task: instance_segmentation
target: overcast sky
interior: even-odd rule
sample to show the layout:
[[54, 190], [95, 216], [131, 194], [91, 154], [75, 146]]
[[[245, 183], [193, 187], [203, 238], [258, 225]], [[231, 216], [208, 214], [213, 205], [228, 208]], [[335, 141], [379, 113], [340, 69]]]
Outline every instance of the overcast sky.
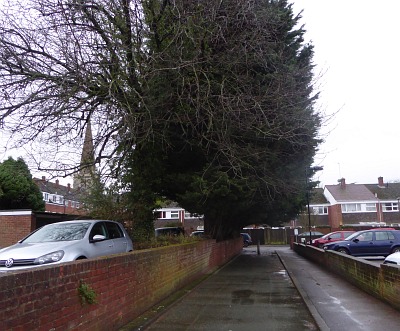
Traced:
[[316, 164], [325, 167], [316, 177], [325, 185], [336, 184], [338, 179], [342, 177], [346, 179], [346, 183], [377, 183], [377, 178], [382, 176], [385, 182], [392, 181], [400, 181], [399, 165], [400, 153], [400, 115], [397, 97], [400, 93], [398, 81], [400, 77], [400, 59], [399, 24], [400, 0], [373, 1], [369, 0], [292, 0], [295, 13], [303, 9], [302, 20], [306, 30], [306, 38], [312, 41], [315, 53], [314, 62], [317, 66], [317, 73], [322, 72], [323, 76], [319, 80], [320, 100], [319, 107], [328, 115], [338, 112], [331, 122], [324, 128], [324, 133], [328, 133], [316, 159]]
[[[397, 99], [400, 93], [398, 83], [400, 76], [400, 50], [398, 17], [400, 10], [400, 0], [291, 0], [296, 14], [303, 9], [302, 20], [306, 30], [306, 38], [313, 43], [315, 52], [314, 61], [316, 65], [316, 77], [322, 75], [317, 82], [320, 98], [318, 106], [327, 116], [337, 114], [324, 125], [322, 134], [325, 142], [321, 147], [314, 164], [325, 167], [315, 178], [320, 180], [323, 185], [336, 184], [339, 178], [344, 177], [347, 183], [377, 183], [377, 179], [380, 175], [386, 181], [400, 181], [399, 165], [400, 161], [400, 115]], [[0, 161], [4, 156], [4, 150], [0, 150]]]

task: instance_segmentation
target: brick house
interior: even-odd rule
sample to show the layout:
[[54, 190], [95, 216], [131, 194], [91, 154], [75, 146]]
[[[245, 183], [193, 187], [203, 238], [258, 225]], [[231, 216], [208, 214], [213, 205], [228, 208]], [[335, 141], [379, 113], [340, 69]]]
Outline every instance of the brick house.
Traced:
[[153, 212], [156, 218], [154, 224], [155, 228], [169, 226], [173, 225], [178, 226], [182, 226], [187, 234], [199, 229], [204, 229], [204, 224], [203, 217], [196, 214], [192, 214], [184, 209], [175, 204], [171, 204], [170, 206], [158, 209]]
[[[310, 214], [311, 224], [314, 225], [325, 226], [329, 226], [329, 216], [328, 211], [330, 207], [330, 203], [326, 198], [324, 194], [324, 190], [321, 188], [316, 188], [312, 190], [310, 197]], [[308, 220], [305, 221], [307, 222], [303, 222], [302, 221], [303, 225], [308, 224]], [[307, 205], [305, 211], [307, 214]]]
[[313, 215], [317, 215], [315, 225], [328, 225], [333, 229], [337, 229], [343, 226], [400, 226], [400, 212], [399, 208], [400, 192], [400, 183], [384, 183], [383, 177], [379, 177], [377, 184], [347, 184], [344, 178], [340, 179], [338, 185], [326, 185], [323, 190], [323, 198], [321, 198], [321, 189], [316, 189], [310, 202], [310, 209]]
[[43, 195], [43, 199], [45, 202], [45, 211], [48, 212], [65, 214], [80, 215], [85, 215], [85, 211], [82, 207], [82, 205], [79, 200], [80, 190], [78, 189], [73, 189], [69, 183], [65, 186], [60, 184], [58, 179], [54, 182], [47, 181], [44, 175], [41, 179], [33, 178], [34, 181], [39, 188]]

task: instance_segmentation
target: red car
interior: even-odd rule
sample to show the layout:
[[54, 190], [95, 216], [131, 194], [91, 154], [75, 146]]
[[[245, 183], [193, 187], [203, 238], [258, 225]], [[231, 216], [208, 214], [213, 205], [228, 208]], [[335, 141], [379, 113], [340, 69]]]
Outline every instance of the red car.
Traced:
[[329, 243], [336, 241], [340, 241], [344, 240], [350, 235], [356, 231], [336, 231], [327, 234], [319, 238], [312, 240], [312, 245], [316, 247], [322, 248], [324, 244]]

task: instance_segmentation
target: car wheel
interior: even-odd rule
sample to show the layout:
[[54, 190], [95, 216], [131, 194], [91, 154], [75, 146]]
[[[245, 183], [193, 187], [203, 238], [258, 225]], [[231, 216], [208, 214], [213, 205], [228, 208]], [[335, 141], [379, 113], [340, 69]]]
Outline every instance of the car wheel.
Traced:
[[249, 245], [250, 244], [246, 241], [244, 241], [243, 245], [244, 247], [248, 247]]
[[400, 247], [395, 247], [392, 249], [392, 253], [400, 252]]
[[348, 256], [349, 252], [347, 249], [344, 248], [340, 248], [336, 251], [340, 252], [338, 253], [347, 254]]

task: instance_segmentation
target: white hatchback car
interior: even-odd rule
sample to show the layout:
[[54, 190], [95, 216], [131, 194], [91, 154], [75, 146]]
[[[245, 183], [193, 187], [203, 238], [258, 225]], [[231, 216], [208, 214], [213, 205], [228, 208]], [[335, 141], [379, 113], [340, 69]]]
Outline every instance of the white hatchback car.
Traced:
[[396, 252], [391, 254], [386, 257], [383, 263], [385, 264], [394, 265], [400, 265], [400, 252]]
[[72, 261], [82, 259], [92, 258], [131, 251], [133, 250], [133, 243], [123, 226], [117, 222], [105, 220], [75, 220], [48, 224], [36, 230], [14, 245], [0, 249], [0, 272], [24, 269], [45, 265]]

